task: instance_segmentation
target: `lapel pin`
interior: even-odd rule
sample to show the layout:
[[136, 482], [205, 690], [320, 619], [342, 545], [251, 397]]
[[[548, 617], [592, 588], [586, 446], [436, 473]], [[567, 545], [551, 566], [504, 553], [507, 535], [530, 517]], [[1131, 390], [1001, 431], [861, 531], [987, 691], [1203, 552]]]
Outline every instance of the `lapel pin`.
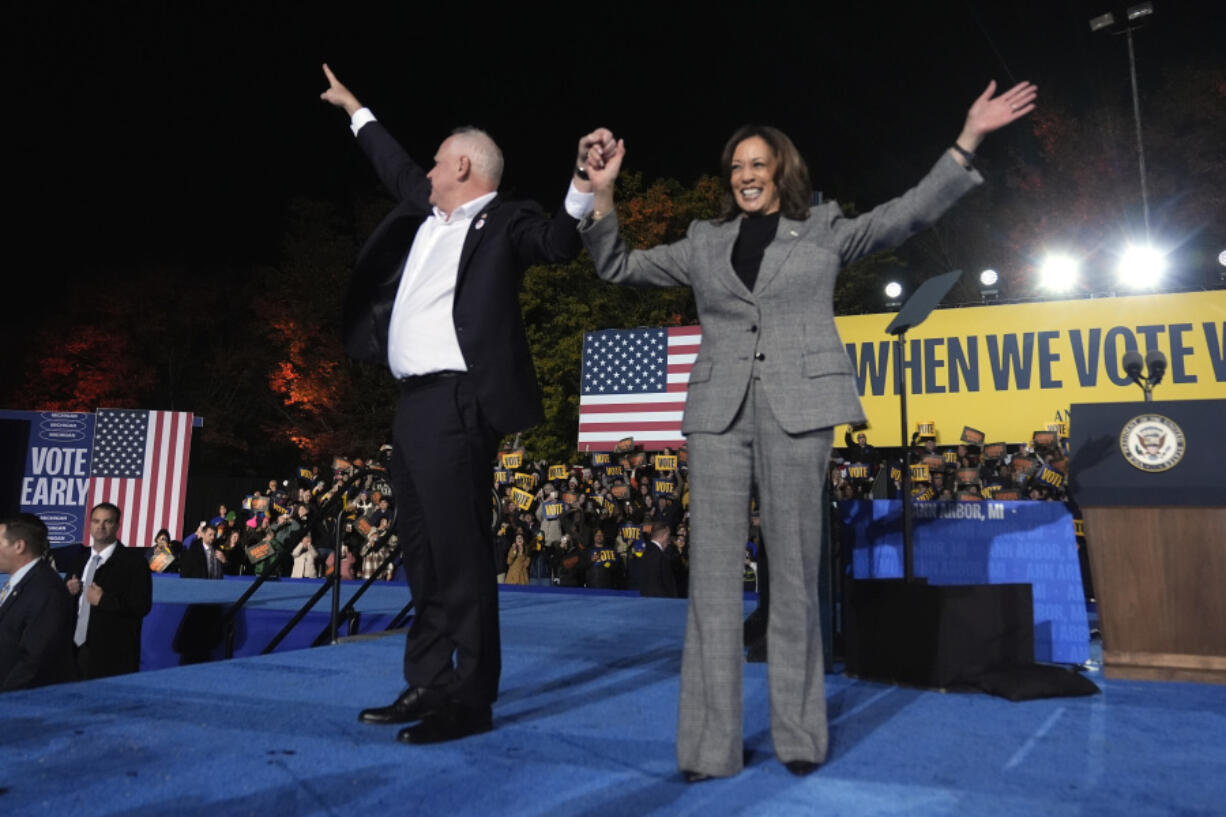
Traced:
[[475, 230], [479, 230], [483, 228], [485, 223], [486, 215], [484, 212], [479, 217], [477, 222], [474, 227]]
[[798, 237], [798, 233], [794, 230], [789, 230], [789, 232], [790, 236], [794, 237]]

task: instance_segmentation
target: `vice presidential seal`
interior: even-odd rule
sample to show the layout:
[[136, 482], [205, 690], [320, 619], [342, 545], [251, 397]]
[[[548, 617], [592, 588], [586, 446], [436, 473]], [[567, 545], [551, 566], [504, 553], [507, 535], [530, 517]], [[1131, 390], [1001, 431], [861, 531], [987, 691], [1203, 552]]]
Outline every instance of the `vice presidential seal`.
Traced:
[[1169, 470], [1180, 462], [1185, 452], [1186, 440], [1182, 429], [1170, 418], [1156, 414], [1145, 414], [1133, 418], [1124, 427], [1120, 436], [1120, 446], [1125, 459], [1136, 468], [1149, 472], [1159, 472]]

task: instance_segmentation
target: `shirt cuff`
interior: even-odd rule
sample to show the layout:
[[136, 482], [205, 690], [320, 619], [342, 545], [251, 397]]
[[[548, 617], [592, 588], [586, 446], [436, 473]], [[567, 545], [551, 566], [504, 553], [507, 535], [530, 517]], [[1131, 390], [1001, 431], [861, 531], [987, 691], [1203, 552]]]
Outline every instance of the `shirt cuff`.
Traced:
[[352, 114], [350, 128], [356, 137], [361, 128], [368, 123], [377, 120], [372, 112], [369, 108], [363, 107]]
[[581, 220], [594, 210], [594, 193], [579, 192], [572, 181], [569, 187], [564, 204], [566, 212], [575, 219]]

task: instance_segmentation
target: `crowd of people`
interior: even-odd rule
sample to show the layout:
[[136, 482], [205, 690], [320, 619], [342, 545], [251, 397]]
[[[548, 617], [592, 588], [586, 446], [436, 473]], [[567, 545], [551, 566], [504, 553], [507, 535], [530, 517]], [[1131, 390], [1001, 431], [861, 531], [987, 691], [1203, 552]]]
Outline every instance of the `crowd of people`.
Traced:
[[[211, 519], [202, 520], [180, 542], [166, 529], [157, 532], [150, 556], [150, 565], [156, 572], [177, 573], [184, 578], [219, 579], [226, 575], [252, 574], [272, 577], [313, 578], [328, 576], [339, 569], [342, 579], [377, 577], [391, 579], [394, 567], [386, 557], [395, 551], [398, 541], [392, 526], [394, 513], [385, 470], [364, 468], [362, 459], [334, 466], [330, 484], [305, 468], [300, 473], [297, 486], [272, 479], [234, 504], [220, 503]], [[338, 525], [340, 558], [337, 566]]]
[[[1022, 443], [970, 443], [961, 441], [955, 445], [938, 446], [934, 436], [913, 435], [907, 456], [913, 493], [917, 500], [955, 501], [1006, 500], [1069, 501], [1066, 483], [1068, 455], [1059, 431], [1039, 432], [1032, 440]], [[902, 483], [902, 453], [897, 448], [883, 453], [868, 442], [866, 434], [847, 432], [844, 437], [845, 447], [831, 462], [830, 475], [836, 500], [899, 497]]]
[[[637, 452], [583, 457], [585, 465], [551, 465], [547, 460], [527, 461], [522, 449], [502, 451], [494, 468], [495, 489], [490, 508], [495, 527], [494, 571], [500, 583], [640, 591], [642, 595], [686, 596], [689, 559], [689, 490], [684, 453], [665, 452], [659, 468], [654, 455]], [[374, 468], [355, 485], [347, 482], [364, 461], [336, 459], [329, 482], [304, 469], [296, 487], [273, 480], [232, 505], [221, 503], [212, 519], [202, 521], [179, 543], [164, 529], [157, 536], [152, 564], [158, 572], [177, 572], [188, 579], [243, 574], [312, 578], [330, 576], [336, 568], [337, 515], [342, 526], [340, 570], [343, 579], [394, 578], [396, 563], [385, 558], [397, 550], [394, 497], [385, 472]], [[937, 445], [936, 439], [916, 435], [907, 450], [914, 496], [921, 501], [972, 501], [987, 499], [1068, 501], [1063, 476], [1067, 455], [1058, 436], [1019, 443]], [[848, 432], [843, 449], [835, 449], [829, 470], [833, 501], [898, 497], [901, 491], [903, 450], [874, 448], [864, 432]], [[760, 534], [754, 505], [745, 555], [745, 590], [756, 590]]]

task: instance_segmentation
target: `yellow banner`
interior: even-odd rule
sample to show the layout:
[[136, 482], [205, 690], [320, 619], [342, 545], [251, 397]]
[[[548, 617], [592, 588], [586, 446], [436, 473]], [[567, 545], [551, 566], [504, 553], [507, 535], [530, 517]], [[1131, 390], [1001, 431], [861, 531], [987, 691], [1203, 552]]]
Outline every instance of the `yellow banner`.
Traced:
[[516, 485], [525, 490], [529, 490], [535, 487], [537, 478], [536, 474], [521, 472], [515, 472], [514, 477]]
[[676, 455], [656, 455], [654, 458], [654, 467], [659, 471], [672, 471], [677, 469], [678, 463], [678, 459]]
[[564, 465], [553, 465], [549, 467], [548, 477], [550, 480], [559, 479], [566, 479], [568, 471], [568, 466]]
[[506, 452], [501, 454], [502, 466], [509, 469], [519, 468], [522, 463], [523, 454], [520, 452]]
[[[1158, 400], [1226, 399], [1226, 290], [1204, 292], [1045, 302], [938, 310], [908, 335], [905, 358], [909, 416], [933, 421], [939, 445], [955, 444], [963, 426], [990, 428], [995, 439], [1021, 443], [1051, 423], [1076, 423], [1068, 414], [1071, 403], [1142, 402], [1142, 390], [1125, 375], [1120, 359], [1128, 349], [1144, 355], [1157, 348], [1168, 358], [1168, 371], [1153, 393]], [[870, 441], [877, 446], [901, 445], [894, 342], [883, 332], [894, 314], [837, 317], [836, 322], [847, 351], [870, 425]]]

